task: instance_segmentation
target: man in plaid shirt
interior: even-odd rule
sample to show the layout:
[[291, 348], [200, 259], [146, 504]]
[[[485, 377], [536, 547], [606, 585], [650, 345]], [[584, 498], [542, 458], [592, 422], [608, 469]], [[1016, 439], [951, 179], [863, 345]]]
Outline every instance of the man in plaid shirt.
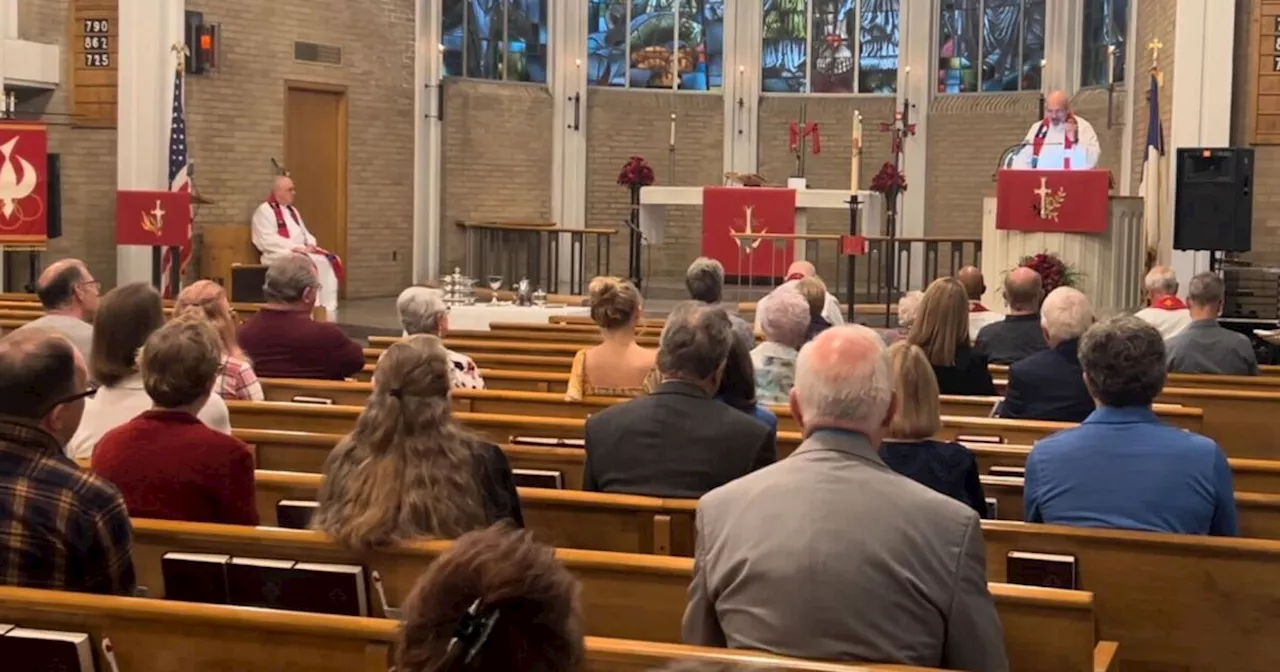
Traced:
[[0, 340], [0, 584], [110, 594], [133, 594], [136, 580], [131, 558], [132, 528], [123, 498], [112, 484], [86, 470], [81, 470], [64, 452], [64, 447], [81, 422], [86, 400], [95, 390], [88, 385], [85, 363], [69, 339], [48, 330], [33, 328], [14, 332]]

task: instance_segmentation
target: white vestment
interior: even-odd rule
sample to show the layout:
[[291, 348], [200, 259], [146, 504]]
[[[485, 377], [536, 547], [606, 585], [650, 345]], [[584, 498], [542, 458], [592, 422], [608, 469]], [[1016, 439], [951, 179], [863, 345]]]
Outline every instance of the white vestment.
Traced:
[[[296, 247], [317, 246], [317, 240], [307, 229], [295, 207], [296, 220], [290, 213], [288, 207], [280, 206], [289, 237], [280, 236], [275, 214], [269, 202], [262, 202], [254, 212], [252, 220], [252, 241], [261, 253], [261, 263], [268, 264], [293, 252]], [[321, 286], [317, 303], [325, 308], [327, 319], [332, 322], [337, 321], [339, 283], [331, 263], [325, 255], [313, 253], [309, 255], [316, 265]]]
[[[1062, 169], [1064, 163], [1063, 159], [1068, 153], [1066, 149], [1066, 123], [1059, 125], [1049, 125], [1039, 157], [1038, 167], [1049, 169]], [[1079, 165], [1074, 159], [1070, 169], [1090, 169], [1096, 166], [1100, 158], [1101, 148], [1095, 131], [1090, 123], [1078, 116], [1074, 116], [1078, 130], [1078, 141], [1073, 143], [1073, 148], [1083, 149], [1085, 165]], [[1013, 158], [1012, 167], [1016, 169], [1032, 169], [1035, 140], [1042, 122], [1038, 121], [1032, 125], [1024, 139], [1024, 144], [1018, 153]]]

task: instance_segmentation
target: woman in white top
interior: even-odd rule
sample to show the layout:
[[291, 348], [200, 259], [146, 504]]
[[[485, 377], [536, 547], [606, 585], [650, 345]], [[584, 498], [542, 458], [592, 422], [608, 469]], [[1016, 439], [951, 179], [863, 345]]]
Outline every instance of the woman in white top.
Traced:
[[[95, 320], [89, 376], [100, 385], [96, 395], [88, 400], [79, 428], [67, 445], [67, 454], [76, 459], [89, 458], [100, 438], [109, 431], [153, 407], [153, 403], [145, 391], [137, 366], [138, 352], [149, 336], [166, 322], [162, 300], [157, 291], [147, 283], [131, 283], [112, 290], [103, 297]], [[221, 397], [211, 396], [197, 416], [211, 428], [229, 434], [231, 429], [227, 407]]]

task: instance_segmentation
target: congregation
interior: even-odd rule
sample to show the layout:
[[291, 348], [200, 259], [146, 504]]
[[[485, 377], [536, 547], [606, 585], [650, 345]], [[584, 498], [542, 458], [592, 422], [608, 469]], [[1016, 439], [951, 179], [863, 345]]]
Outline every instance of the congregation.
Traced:
[[[1004, 629], [989, 583], [982, 519], [993, 517], [974, 452], [961, 441], [940, 439], [944, 395], [997, 396], [991, 363], [1009, 366], [1002, 399], [989, 410], [992, 417], [1073, 424], [1037, 442], [1025, 461], [1025, 522], [1191, 535], [1239, 536], [1232, 468], [1216, 440], [1172, 426], [1153, 409], [1170, 373], [1259, 375], [1248, 341], [1218, 325], [1224, 286], [1215, 274], [1195, 275], [1183, 302], [1172, 270], [1157, 266], [1146, 275], [1148, 309], [1098, 320], [1088, 296], [1068, 286], [1044, 294], [1037, 273], [1021, 267], [1003, 279], [1007, 316], [980, 303], [985, 279], [970, 266], [898, 301], [896, 329], [848, 324], [812, 264], [797, 262], [746, 320], [724, 304], [725, 268], [701, 257], [686, 272], [688, 295], [662, 322], [654, 348], [643, 338], [644, 300], [629, 281], [601, 276], [590, 282], [586, 300], [601, 340], [575, 352], [565, 391], [566, 403], [601, 397], [629, 397], [587, 417], [583, 434], [583, 491], [698, 500], [693, 572], [682, 626], [685, 643], [805, 658], [999, 672], [1010, 668]], [[39, 276], [37, 293], [46, 315], [0, 338], [0, 572], [4, 585], [133, 596], [140, 589], [133, 558], [135, 521], [151, 519], [250, 526], [261, 524], [253, 447], [233, 432], [234, 408], [265, 399], [264, 380], [293, 379], [341, 381], [362, 374], [368, 353], [336, 324], [311, 319], [323, 283], [308, 254], [284, 254], [268, 263], [263, 290], [267, 303], [241, 323], [221, 286], [202, 280], [181, 291], [170, 314], [150, 284], [125, 284], [106, 292], [80, 260], [56, 261]], [[451, 401], [457, 390], [484, 390], [487, 380], [471, 355], [448, 348], [449, 307], [437, 289], [410, 286], [395, 302], [404, 337], [378, 354], [367, 401], [352, 427], [327, 456], [309, 525], [347, 549], [374, 552], [426, 539], [458, 540], [422, 576], [405, 602], [397, 669], [411, 672], [444, 669], [568, 671], [579, 669], [586, 654], [577, 580], [528, 528], [512, 464], [503, 448], [468, 426]], [[788, 456], [781, 449], [780, 413], [801, 428], [803, 440]]]

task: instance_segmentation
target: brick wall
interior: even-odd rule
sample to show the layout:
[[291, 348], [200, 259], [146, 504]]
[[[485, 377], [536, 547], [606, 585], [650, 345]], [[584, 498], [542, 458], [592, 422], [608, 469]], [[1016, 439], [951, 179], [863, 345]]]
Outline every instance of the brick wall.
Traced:
[[[49, 150], [62, 154], [62, 217], [64, 236], [49, 243], [46, 259], [69, 257], [81, 258], [90, 266], [95, 276], [111, 287], [115, 282], [116, 257], [114, 239], [116, 172], [116, 134], [114, 130], [71, 128], [64, 115], [70, 111], [67, 89], [63, 87], [41, 95], [21, 106], [23, 111], [50, 113]], [[66, 0], [19, 1], [19, 35], [21, 39], [60, 45], [64, 78], [69, 76], [67, 41], [69, 8]], [[10, 269], [18, 273], [25, 283], [25, 269]]]
[[1128, 68], [1126, 79], [1138, 88], [1135, 101], [1134, 119], [1132, 181], [1134, 194], [1138, 196], [1138, 188], [1141, 178], [1148, 130], [1150, 73], [1151, 54], [1145, 46], [1157, 38], [1163, 45], [1158, 56], [1158, 66], [1163, 75], [1159, 102], [1162, 123], [1167, 143], [1170, 136], [1172, 107], [1172, 93], [1175, 82], [1173, 69], [1174, 63], [1176, 3], [1165, 0], [1139, 0], [1138, 10], [1137, 41], [1139, 57]]
[[551, 221], [551, 184], [553, 103], [548, 88], [538, 85], [459, 79], [450, 79], [445, 82], [445, 103], [442, 157], [442, 229], [445, 269], [461, 266], [465, 255], [464, 233], [455, 223], [463, 221]]
[[[187, 100], [189, 135], [199, 191], [217, 203], [200, 208], [198, 223], [247, 223], [250, 213], [267, 193], [273, 173], [270, 158], [283, 156], [285, 80], [346, 86], [348, 101], [348, 187], [347, 296], [354, 297], [395, 294], [410, 280], [412, 255], [414, 0], [374, 0], [356, 4], [339, 0], [189, 0], [188, 8], [204, 12], [206, 21], [221, 24], [221, 61], [217, 73], [188, 79]], [[64, 239], [51, 243], [49, 257], [78, 256], [86, 259], [99, 277], [112, 284], [115, 277], [114, 215], [116, 131], [53, 127], [51, 131], [51, 150], [63, 152]], [[19, 27], [22, 38], [61, 45], [66, 73], [68, 8], [66, 0], [30, 0], [19, 3]], [[342, 46], [343, 65], [331, 66], [294, 62], [292, 49], [295, 39]], [[65, 87], [32, 104], [53, 115], [69, 113]]]
[[[616, 184], [618, 172], [631, 155], [643, 156], [653, 167], [658, 185], [697, 186], [721, 184], [723, 177], [723, 101], [720, 95], [592, 88], [587, 99], [587, 226], [620, 230], [612, 242], [612, 272], [617, 275], [627, 275], [627, 230], [621, 223], [629, 214], [629, 201], [626, 189]], [[667, 288], [682, 286], [683, 274], [691, 260], [699, 255], [701, 244], [701, 209], [671, 206], [668, 210], [663, 244], [645, 247], [642, 270], [648, 286]], [[674, 176], [669, 166], [670, 116], [673, 110], [678, 117]]]

